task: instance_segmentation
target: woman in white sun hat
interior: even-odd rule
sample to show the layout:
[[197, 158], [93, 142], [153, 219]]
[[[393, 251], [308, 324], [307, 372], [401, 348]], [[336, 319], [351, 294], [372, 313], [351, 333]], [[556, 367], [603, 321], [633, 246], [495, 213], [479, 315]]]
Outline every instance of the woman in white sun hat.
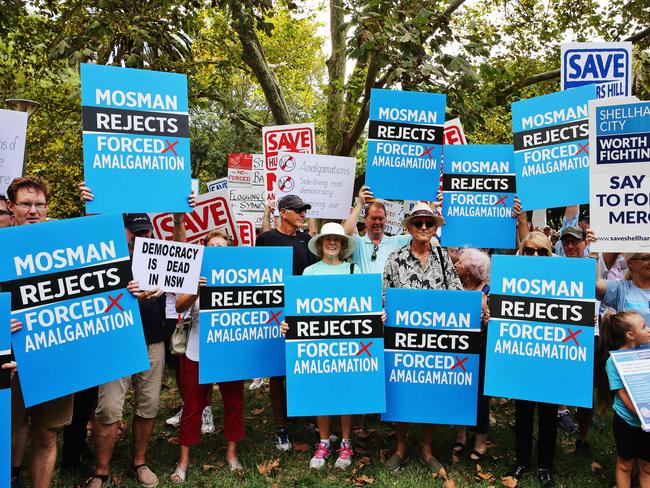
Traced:
[[[321, 259], [317, 262], [305, 268], [303, 275], [319, 275], [352, 274], [360, 273], [357, 265], [343, 261], [354, 253], [356, 244], [354, 239], [346, 235], [342, 226], [338, 223], [331, 222], [323, 225], [321, 232], [310, 239], [308, 247], [311, 252]], [[330, 416], [317, 416], [317, 421], [320, 437], [320, 441], [314, 455], [310, 461], [310, 468], [319, 469], [325, 466], [327, 458], [331, 455], [330, 441], [329, 437], [330, 431]], [[335, 463], [336, 468], [347, 469], [352, 463], [352, 457], [353, 453], [351, 445], [352, 415], [341, 415], [341, 424], [342, 436], [340, 449], [337, 451], [339, 455]], [[282, 328], [284, 334], [288, 331], [288, 325], [283, 321]]]

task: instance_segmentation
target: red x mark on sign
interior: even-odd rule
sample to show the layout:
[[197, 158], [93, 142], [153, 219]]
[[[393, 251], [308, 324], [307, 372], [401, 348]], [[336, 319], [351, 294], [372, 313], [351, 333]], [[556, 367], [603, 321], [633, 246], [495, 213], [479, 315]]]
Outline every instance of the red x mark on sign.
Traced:
[[267, 320], [266, 324], [268, 324], [274, 321], [279, 325], [281, 325], [281, 324], [278, 318], [280, 316], [281, 312], [282, 311], [279, 311], [276, 313], [272, 311], [271, 312], [271, 317]]
[[162, 152], [161, 150], [161, 154], [163, 154], [170, 150], [174, 153], [173, 154], [177, 156], [177, 154], [174, 148], [179, 142], [180, 141], [175, 141], [174, 143], [170, 143], [167, 139], [165, 141], [167, 145], [167, 146]]
[[104, 311], [104, 313], [110, 311], [113, 306], [116, 306], [120, 311], [124, 311], [123, 307], [117, 302], [123, 297], [123, 293], [119, 293], [115, 299], [114, 299], [109, 295], [107, 295], [107, 297], [110, 301], [111, 302]]
[[422, 157], [427, 156], [432, 158], [433, 156], [431, 153], [435, 146], [431, 146], [430, 148], [424, 150], [424, 152], [419, 156]]
[[362, 354], [364, 351], [370, 358], [371, 356], [371, 355], [368, 349], [372, 344], [373, 346], [373, 342], [369, 342], [366, 346], [363, 342], [360, 342], [360, 343], [362, 347], [357, 353], [356, 356], [358, 356]]
[[507, 195], [504, 196], [498, 195], [498, 201], [494, 204], [495, 206], [501, 203], [505, 206], [503, 207], [507, 207], [506, 201], [505, 200], [507, 199]]
[[578, 155], [582, 152], [584, 151], [588, 156], [589, 154], [588, 149], [587, 149], [589, 144], [587, 143], [583, 145], [583, 144], [578, 143], [578, 144], [580, 148], [576, 153], [575, 155], [577, 156]]
[[463, 364], [464, 363], [470, 358], [466, 357], [461, 360], [458, 356], [455, 356], [457, 362], [454, 365], [451, 369], [453, 370], [454, 369], [459, 366], [460, 366], [463, 371], [466, 372], [466, 370]]
[[576, 336], [582, 332], [582, 329], [577, 330], [576, 332], [572, 332], [570, 328], [567, 328], [568, 331], [570, 335], [561, 341], [564, 342], [562, 343], [567, 342], [571, 339], [573, 339], [573, 340], [578, 347], [580, 345], [576, 337]]
[[291, 185], [292, 179], [291, 177], [287, 176], [286, 177], [286, 178], [279, 183], [280, 189], [282, 191], [284, 191], [287, 186], [290, 185]]

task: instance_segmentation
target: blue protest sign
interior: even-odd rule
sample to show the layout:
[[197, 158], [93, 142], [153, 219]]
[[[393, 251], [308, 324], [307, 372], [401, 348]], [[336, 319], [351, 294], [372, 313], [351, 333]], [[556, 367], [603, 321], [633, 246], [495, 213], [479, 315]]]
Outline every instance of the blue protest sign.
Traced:
[[285, 247], [205, 247], [201, 275], [207, 279], [207, 285], [200, 290], [200, 310], [199, 383], [205, 383], [240, 380], [262, 377], [283, 376], [285, 371], [284, 354], [284, 341], [280, 326], [284, 316], [285, 293], [284, 288], [287, 276], [292, 272], [292, 249]]
[[641, 422], [641, 425], [644, 431], [650, 432], [650, 390], [647, 385], [650, 385], [650, 351], [647, 347], [631, 350], [621, 350], [611, 351], [610, 354], [627, 392], [634, 406], [635, 411]]
[[591, 249], [596, 252], [647, 252], [650, 239], [650, 216], [649, 208], [650, 200], [650, 102], [640, 102], [633, 98], [619, 99], [613, 100], [598, 100], [590, 102], [590, 145], [593, 149], [590, 155], [590, 201], [591, 225], [598, 238]]
[[[11, 472], [10, 468], [11, 452], [11, 377], [10, 370], [4, 370], [0, 369], [0, 486], [6, 487], [10, 485]], [[0, 331], [0, 365], [7, 363], [11, 360], [11, 342], [9, 325], [11, 317], [11, 295], [8, 293], [0, 293], [0, 324], [2, 324]]]
[[386, 363], [386, 413], [382, 415], [382, 420], [389, 421], [465, 425], [476, 425], [479, 373], [479, 357], [481, 345], [480, 327], [482, 295], [480, 291], [463, 291], [396, 289], [386, 289], [385, 359]]
[[436, 199], [440, 176], [445, 112], [446, 95], [440, 94], [378, 89], [372, 89], [371, 94], [366, 172], [366, 183], [372, 190], [375, 196], [386, 199], [408, 199], [432, 201]]
[[562, 258], [494, 255], [492, 263], [490, 306], [490, 318], [488, 331], [484, 394], [491, 396], [586, 407], [592, 407], [595, 303], [595, 261], [588, 258]]
[[383, 337], [381, 276], [377, 274], [355, 275], [302, 276], [287, 278], [285, 312], [289, 330], [286, 336], [287, 410], [289, 416], [331, 415], [346, 414], [383, 413], [386, 405], [384, 375], [384, 341]]
[[596, 85], [597, 98], [604, 98], [631, 95], [632, 81], [632, 42], [614, 42], [610, 43], [567, 43], [561, 45], [561, 84], [562, 90], [592, 84]]
[[513, 145], [445, 145], [444, 155], [445, 161], [443, 169], [443, 214], [445, 221], [441, 237], [443, 246], [490, 248], [514, 248], [516, 244], [516, 221], [512, 216], [516, 190]]
[[191, 210], [188, 202], [191, 186], [189, 125], [186, 75], [88, 64], [81, 64], [84, 165], [85, 183], [92, 189], [95, 199], [87, 203], [87, 213], [132, 212], [186, 212]]
[[512, 124], [514, 143], [517, 193], [525, 210], [548, 208], [587, 203], [589, 199], [589, 144], [588, 101], [596, 98], [594, 84], [512, 103]]
[[130, 262], [121, 214], [110, 214], [21, 226], [3, 229], [3, 245], [0, 251], [0, 286], [3, 292], [11, 292], [12, 317], [22, 322], [23, 327], [11, 337], [26, 407], [149, 369], [149, 363], [137, 300], [125, 289], [131, 278]]

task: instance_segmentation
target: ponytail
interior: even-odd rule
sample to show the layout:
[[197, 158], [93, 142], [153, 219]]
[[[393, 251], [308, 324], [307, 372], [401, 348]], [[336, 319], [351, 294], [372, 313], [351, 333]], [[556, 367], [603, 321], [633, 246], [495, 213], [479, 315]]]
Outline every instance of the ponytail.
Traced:
[[621, 349], [626, 343], [626, 334], [631, 328], [632, 319], [640, 314], [636, 312], [632, 311], [624, 311], [616, 313], [609, 313], [603, 316], [600, 353], [600, 357], [596, 358], [597, 388], [597, 405], [599, 413], [603, 412], [612, 405], [614, 398], [614, 394], [610, 387], [606, 369], [606, 363], [609, 357], [611, 351]]

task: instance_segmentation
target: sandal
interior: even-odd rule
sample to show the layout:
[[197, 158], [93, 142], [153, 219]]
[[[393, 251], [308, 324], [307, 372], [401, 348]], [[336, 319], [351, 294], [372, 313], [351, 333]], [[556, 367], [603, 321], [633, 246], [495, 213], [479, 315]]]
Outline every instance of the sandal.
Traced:
[[466, 450], [466, 446], [464, 443], [460, 442], [456, 442], [452, 447], [452, 456], [457, 456], [455, 457], [461, 458], [463, 457]]
[[177, 463], [175, 470], [170, 477], [173, 483], [178, 484], [184, 483], [186, 481], [187, 471], [187, 467], [184, 471]]
[[469, 459], [474, 462], [478, 462], [482, 461], [486, 458], [487, 454], [487, 451], [483, 453], [481, 453], [475, 449], [474, 449], [472, 450], [471, 450], [469, 455]]

